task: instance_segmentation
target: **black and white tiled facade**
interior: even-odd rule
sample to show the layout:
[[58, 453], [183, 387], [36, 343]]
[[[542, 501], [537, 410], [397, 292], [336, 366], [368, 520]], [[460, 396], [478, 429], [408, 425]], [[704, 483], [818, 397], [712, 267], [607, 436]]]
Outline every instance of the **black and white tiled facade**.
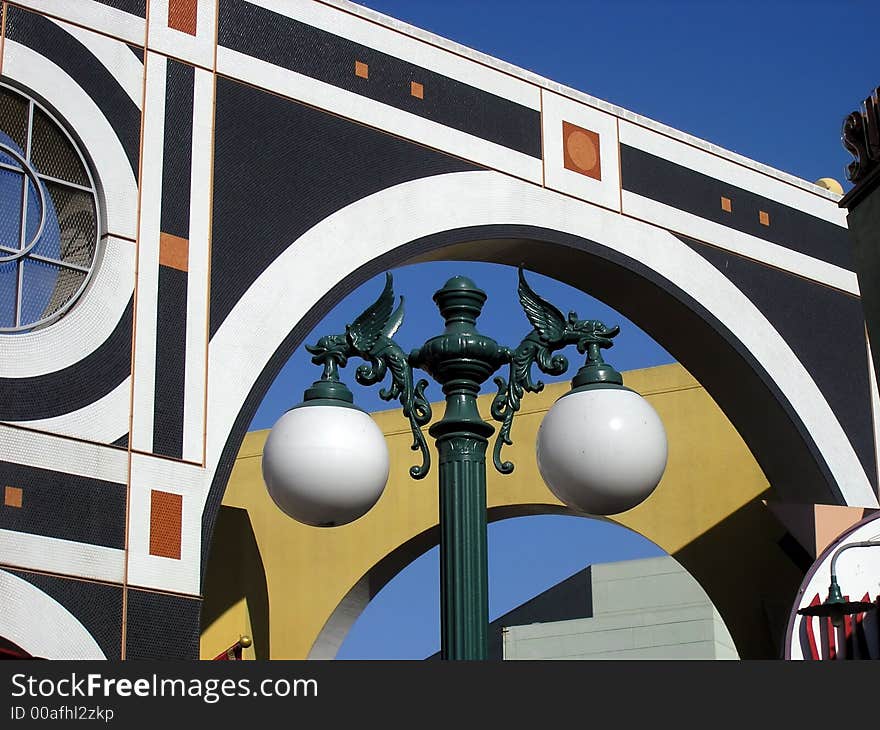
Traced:
[[[782, 500], [877, 507], [877, 429], [863, 318], [843, 213], [829, 192], [345, 1], [301, 0], [28, 0], [3, 3], [2, 82], [37, 100], [64, 122], [89, 162], [100, 196], [100, 254], [87, 290], [61, 319], [41, 329], [0, 338], [0, 595], [5, 595], [0, 634], [35, 654], [53, 657], [197, 657], [202, 576], [215, 518], [235, 455], [257, 404], [289, 355], [331, 305], [376, 272], [449, 248], [475, 259], [519, 264], [566, 281], [604, 299], [653, 335], [703, 383], [744, 437]], [[38, 615], [59, 629], [48, 633], [32, 624]]]

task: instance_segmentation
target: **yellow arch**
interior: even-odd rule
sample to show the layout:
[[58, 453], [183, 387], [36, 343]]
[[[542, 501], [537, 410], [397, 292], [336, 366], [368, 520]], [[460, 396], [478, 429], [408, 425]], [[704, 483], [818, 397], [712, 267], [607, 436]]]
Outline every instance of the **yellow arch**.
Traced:
[[[296, 523], [278, 510], [265, 491], [260, 472], [260, 456], [268, 431], [249, 432], [243, 443], [225, 494], [206, 576], [201, 652], [204, 659], [217, 655], [244, 633], [255, 637], [245, 656], [299, 659], [308, 657], [313, 645], [336, 610], [382, 560], [436, 527], [438, 519], [436, 470], [423, 482], [413, 482], [406, 471], [415, 461], [408, 424], [398, 410], [373, 414], [388, 439], [392, 465], [390, 481], [380, 501], [366, 516], [347, 526], [328, 529], [312, 528]], [[613, 517], [612, 521], [640, 533], [677, 558], [699, 580], [723, 616], [743, 658], [778, 657], [779, 635], [803, 573], [779, 545], [786, 531], [770, 514], [762, 501], [770, 487], [741, 438], [699, 383], [678, 364], [625, 372], [625, 384], [643, 394], [658, 409], [669, 437], [669, 463], [662, 483], [648, 500], [634, 509]], [[569, 384], [556, 384], [526, 399], [513, 429], [514, 446], [506, 451], [517, 467], [512, 475], [502, 477], [489, 467], [488, 500], [491, 515], [566, 511], [542, 482], [535, 462], [534, 441], [541, 418]], [[480, 399], [481, 412], [488, 421], [489, 395]]]

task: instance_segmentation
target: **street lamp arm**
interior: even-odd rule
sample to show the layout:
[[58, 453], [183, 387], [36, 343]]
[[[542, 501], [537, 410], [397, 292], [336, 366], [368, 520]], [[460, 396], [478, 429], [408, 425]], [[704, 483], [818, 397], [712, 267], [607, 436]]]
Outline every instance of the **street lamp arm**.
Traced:
[[836, 567], [837, 561], [842, 553], [847, 550], [852, 548], [871, 547], [880, 547], [880, 540], [871, 539], [873, 540], [862, 541], [845, 544], [836, 550], [832, 557], [830, 566], [831, 580], [832, 585], [836, 584], [837, 580], [837, 574]]
[[608, 327], [598, 320], [580, 320], [576, 312], [569, 312], [567, 318], [552, 304], [541, 297], [528, 285], [520, 266], [518, 292], [520, 303], [533, 328], [509, 356], [510, 365], [508, 379], [498, 376], [493, 380], [499, 389], [490, 407], [493, 419], [502, 423], [498, 433], [493, 451], [493, 464], [501, 474], [510, 474], [515, 466], [509, 461], [501, 461], [501, 450], [504, 445], [511, 445], [510, 432], [515, 414], [519, 411], [524, 392], [538, 393], [544, 389], [542, 380], [533, 381], [532, 366], [536, 365], [543, 373], [553, 376], [561, 375], [567, 371], [569, 363], [565, 355], [553, 353], [573, 343], [580, 353], [588, 356], [587, 365], [603, 366], [604, 370], [594, 381], [622, 382], [619, 375], [602, 360], [601, 350], [613, 346], [612, 338], [619, 334], [619, 326]]
[[368, 363], [358, 367], [355, 373], [356, 381], [362, 385], [369, 386], [383, 381], [387, 372], [391, 372], [391, 387], [379, 389], [379, 397], [386, 401], [398, 400], [402, 407], [403, 414], [409, 421], [413, 436], [412, 450], [420, 450], [422, 457], [422, 465], [410, 467], [410, 475], [415, 479], [423, 479], [430, 469], [430, 457], [428, 447], [421, 428], [429, 423], [432, 417], [432, 410], [424, 391], [428, 384], [427, 379], [420, 379], [414, 383], [413, 370], [404, 351], [390, 338], [385, 338], [378, 343], [377, 351], [367, 354], [364, 358]]

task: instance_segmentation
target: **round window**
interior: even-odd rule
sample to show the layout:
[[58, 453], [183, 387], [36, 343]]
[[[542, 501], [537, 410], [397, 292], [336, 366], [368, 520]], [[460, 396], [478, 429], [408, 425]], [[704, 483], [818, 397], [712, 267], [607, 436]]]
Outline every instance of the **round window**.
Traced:
[[0, 84], [0, 332], [23, 332], [48, 324], [64, 314], [84, 289], [95, 262], [99, 239], [96, 190], [93, 179], [83, 156], [59, 123], [34, 100], [7, 86]]

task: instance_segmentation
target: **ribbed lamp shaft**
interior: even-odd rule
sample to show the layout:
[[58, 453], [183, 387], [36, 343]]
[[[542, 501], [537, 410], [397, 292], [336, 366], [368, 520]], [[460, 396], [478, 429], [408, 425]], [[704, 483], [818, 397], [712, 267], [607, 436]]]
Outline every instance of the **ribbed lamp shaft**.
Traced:
[[438, 441], [439, 462], [441, 609], [441, 657], [450, 660], [485, 660], [488, 654], [488, 557], [486, 531], [486, 491], [485, 456], [487, 441], [479, 436], [452, 434]]

